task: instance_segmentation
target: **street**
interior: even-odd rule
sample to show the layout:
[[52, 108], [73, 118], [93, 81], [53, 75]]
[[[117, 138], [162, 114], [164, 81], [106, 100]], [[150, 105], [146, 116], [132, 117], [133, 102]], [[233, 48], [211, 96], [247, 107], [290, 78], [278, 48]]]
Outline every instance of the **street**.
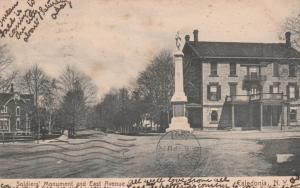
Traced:
[[[112, 134], [105, 135], [101, 134], [96, 134], [92, 137], [81, 139], [69, 139], [65, 141], [51, 140], [53, 141], [41, 141], [40, 144], [32, 143], [8, 143], [0, 145], [0, 178], [46, 178], [107, 177], [132, 177], [205, 176], [259, 176], [282, 175], [293, 175], [300, 170], [299, 156], [300, 154], [300, 132], [292, 131], [288, 132], [272, 131], [268, 132], [248, 131], [243, 131], [220, 132], [216, 131], [208, 132], [200, 132], [195, 132], [195, 136], [200, 144], [201, 152], [198, 156], [199, 162], [195, 168], [188, 168], [180, 170], [176, 170], [171, 166], [162, 168], [161, 163], [161, 159], [157, 158], [157, 144], [162, 135], [142, 136], [128, 136]], [[295, 156], [291, 162], [276, 163], [276, 154], [294, 154]]]

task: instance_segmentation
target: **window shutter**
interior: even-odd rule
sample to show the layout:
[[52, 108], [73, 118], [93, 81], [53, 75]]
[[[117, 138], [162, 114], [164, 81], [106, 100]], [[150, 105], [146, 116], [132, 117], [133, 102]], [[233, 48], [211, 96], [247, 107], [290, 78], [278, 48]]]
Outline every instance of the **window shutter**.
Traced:
[[273, 85], [270, 85], [270, 93], [273, 93]]
[[218, 85], [217, 88], [217, 99], [220, 100], [221, 98], [221, 85]]
[[207, 99], [210, 100], [210, 85], [207, 85]]
[[288, 86], [287, 84], [286, 89], [287, 98], [290, 99], [289, 88], [289, 84]]
[[295, 85], [295, 98], [298, 99], [299, 99], [299, 86], [297, 85]]

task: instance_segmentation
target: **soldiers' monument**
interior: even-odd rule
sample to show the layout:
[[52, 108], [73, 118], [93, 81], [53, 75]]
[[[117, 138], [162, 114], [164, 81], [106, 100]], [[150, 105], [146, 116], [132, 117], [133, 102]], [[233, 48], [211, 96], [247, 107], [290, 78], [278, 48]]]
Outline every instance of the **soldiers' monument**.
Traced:
[[183, 57], [184, 55], [181, 50], [181, 38], [179, 34], [179, 32], [178, 31], [175, 38], [176, 42], [176, 49], [174, 53], [175, 73], [175, 91], [172, 97], [171, 101], [173, 109], [173, 117], [169, 126], [170, 127], [166, 129], [167, 132], [176, 130], [193, 131], [188, 122], [187, 116], [186, 118], [185, 116], [186, 112], [186, 108], [187, 98], [184, 92], [183, 83]]

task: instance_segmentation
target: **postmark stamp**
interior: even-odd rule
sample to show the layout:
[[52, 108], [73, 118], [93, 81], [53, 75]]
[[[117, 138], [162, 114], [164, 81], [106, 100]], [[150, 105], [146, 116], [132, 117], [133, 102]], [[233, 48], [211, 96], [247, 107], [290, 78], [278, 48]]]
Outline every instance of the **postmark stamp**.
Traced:
[[160, 168], [164, 171], [166, 175], [170, 174], [180, 176], [191, 176], [194, 171], [200, 166], [201, 160], [201, 148], [199, 140], [197, 139], [195, 135], [188, 131], [179, 130], [175, 130], [165, 133], [159, 140], [156, 149], [156, 161]]

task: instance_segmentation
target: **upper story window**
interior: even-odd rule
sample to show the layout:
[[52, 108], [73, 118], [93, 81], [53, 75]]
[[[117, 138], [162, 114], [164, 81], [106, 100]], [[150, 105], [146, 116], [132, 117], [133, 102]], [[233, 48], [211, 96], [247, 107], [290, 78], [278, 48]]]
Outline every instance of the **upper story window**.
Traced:
[[7, 113], [7, 105], [6, 107], [5, 105], [1, 107], [1, 113]]
[[237, 68], [236, 63], [230, 63], [230, 69], [229, 76], [236, 76], [236, 66]]
[[295, 64], [289, 64], [289, 77], [295, 77], [296, 75], [296, 69]]
[[238, 95], [237, 94], [237, 83], [229, 83], [229, 87], [230, 91], [228, 92], [230, 92], [230, 96]]
[[290, 99], [298, 99], [299, 93], [298, 86], [294, 83], [289, 83], [287, 86], [287, 97]]
[[270, 85], [270, 93], [280, 93], [280, 91], [279, 87], [280, 83], [278, 82], [274, 82], [273, 85]]
[[215, 83], [208, 85], [207, 88], [207, 99], [211, 101], [217, 101], [221, 99], [221, 86], [219, 84]]
[[218, 69], [217, 71], [218, 67], [218, 64], [216, 63], [210, 63], [210, 76], [218, 76]]
[[260, 68], [256, 67], [249, 67], [249, 76], [252, 78], [258, 78], [258, 76], [259, 70], [258, 69]]
[[279, 75], [279, 64], [277, 63], [273, 63], [273, 75], [274, 77], [278, 77]]
[[16, 108], [16, 115], [19, 116], [20, 114], [20, 107], [18, 105]]

